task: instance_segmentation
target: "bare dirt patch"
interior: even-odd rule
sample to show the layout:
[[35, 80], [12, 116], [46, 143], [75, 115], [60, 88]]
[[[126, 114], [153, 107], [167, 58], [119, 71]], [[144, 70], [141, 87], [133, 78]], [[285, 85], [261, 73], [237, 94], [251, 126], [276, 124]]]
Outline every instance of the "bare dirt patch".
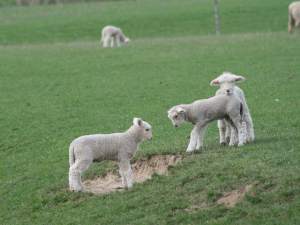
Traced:
[[220, 203], [224, 203], [224, 205], [228, 207], [232, 207], [238, 202], [242, 199], [246, 192], [250, 191], [258, 182], [259, 181], [256, 181], [251, 184], [249, 184], [243, 187], [242, 189], [238, 190], [233, 190], [224, 194], [221, 198], [217, 200], [217, 203], [222, 204]]
[[[181, 156], [177, 155], [159, 155], [155, 156], [152, 156], [149, 160], [145, 159], [139, 159], [133, 164], [131, 166], [134, 176], [134, 183], [141, 183], [150, 178], [154, 172], [161, 174], [168, 174], [168, 169], [167, 169], [169, 165], [175, 165], [181, 161]], [[122, 184], [121, 177], [110, 172], [104, 177], [100, 177], [96, 179], [92, 180], [88, 180], [84, 182], [84, 186], [85, 190], [93, 193], [99, 195], [106, 194], [112, 191], [124, 191]]]

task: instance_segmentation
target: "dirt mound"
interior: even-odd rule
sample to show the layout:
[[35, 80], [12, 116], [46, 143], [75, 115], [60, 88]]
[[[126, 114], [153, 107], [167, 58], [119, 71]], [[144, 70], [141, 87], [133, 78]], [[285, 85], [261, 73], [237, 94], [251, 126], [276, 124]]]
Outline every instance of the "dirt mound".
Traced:
[[[149, 160], [145, 159], [138, 159], [135, 163], [131, 165], [134, 176], [134, 182], [141, 183], [150, 178], [153, 173], [155, 172], [159, 174], [168, 174], [167, 166], [171, 165], [175, 165], [181, 161], [181, 156], [177, 155], [158, 155], [156, 156], [152, 156]], [[111, 173], [108, 173], [107, 176], [98, 178], [94, 180], [88, 180], [84, 182], [85, 191], [89, 191], [99, 195], [108, 193], [112, 191], [124, 191], [122, 184], [121, 178], [119, 175], [115, 175]]]
[[217, 203], [222, 204], [220, 203], [224, 203], [225, 206], [230, 207], [234, 206], [238, 201], [240, 201], [245, 194], [247, 192], [251, 190], [258, 182], [257, 181], [253, 183], [245, 186], [240, 190], [233, 190], [224, 194], [221, 198], [217, 200]]

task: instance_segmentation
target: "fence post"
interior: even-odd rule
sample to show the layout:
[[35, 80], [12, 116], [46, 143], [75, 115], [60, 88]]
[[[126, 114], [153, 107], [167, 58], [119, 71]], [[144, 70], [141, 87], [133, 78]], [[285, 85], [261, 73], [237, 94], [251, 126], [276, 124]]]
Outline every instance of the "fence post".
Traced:
[[216, 27], [216, 35], [219, 36], [220, 36], [220, 33], [219, 20], [218, 5], [218, 0], [214, 0], [215, 4], [215, 13]]

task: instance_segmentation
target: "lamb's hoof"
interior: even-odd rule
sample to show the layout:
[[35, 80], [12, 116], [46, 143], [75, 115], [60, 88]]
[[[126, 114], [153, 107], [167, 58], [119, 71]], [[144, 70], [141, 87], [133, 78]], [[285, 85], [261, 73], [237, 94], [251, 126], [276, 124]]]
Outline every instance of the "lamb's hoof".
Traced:
[[238, 145], [239, 147], [244, 145], [244, 143], [238, 143]]
[[229, 143], [229, 146], [236, 146], [238, 144], [236, 143]]
[[187, 149], [186, 152], [190, 152], [189, 153], [194, 151], [194, 149]]
[[226, 142], [222, 142], [219, 144], [223, 147], [226, 146]]
[[128, 187], [124, 187], [124, 190], [127, 191], [132, 188], [132, 185]]
[[253, 142], [254, 140], [254, 138], [248, 138], [248, 140], [247, 138], [248, 142]]
[[226, 137], [225, 140], [226, 138], [226, 143], [230, 143], [230, 137]]
[[86, 191], [84, 190], [80, 190], [82, 189], [78, 190], [74, 190], [70, 191], [73, 193], [77, 193], [81, 192], [84, 193]]

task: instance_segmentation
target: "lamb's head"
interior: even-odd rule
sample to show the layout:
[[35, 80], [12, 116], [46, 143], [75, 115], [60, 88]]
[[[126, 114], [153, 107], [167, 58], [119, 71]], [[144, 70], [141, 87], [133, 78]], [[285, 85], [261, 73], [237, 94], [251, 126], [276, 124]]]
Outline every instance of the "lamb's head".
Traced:
[[124, 40], [124, 44], [126, 45], [130, 45], [130, 39], [126, 37]]
[[215, 86], [220, 85], [220, 89], [222, 94], [227, 94], [229, 95], [234, 93], [235, 83], [237, 83], [241, 82], [245, 80], [245, 78], [241, 76], [237, 76], [233, 74], [226, 72], [222, 73], [217, 79], [213, 80], [210, 84], [211, 86]]
[[143, 121], [139, 118], [134, 118], [133, 123], [134, 125], [139, 126], [140, 130], [141, 133], [142, 131], [142, 141], [151, 141], [152, 139], [152, 134], [151, 125], [148, 123], [144, 121]]
[[175, 127], [179, 127], [184, 121], [185, 123], [185, 114], [184, 116], [185, 111], [184, 109], [178, 106], [175, 106], [171, 108], [168, 112], [168, 116], [169, 118], [172, 122]]

